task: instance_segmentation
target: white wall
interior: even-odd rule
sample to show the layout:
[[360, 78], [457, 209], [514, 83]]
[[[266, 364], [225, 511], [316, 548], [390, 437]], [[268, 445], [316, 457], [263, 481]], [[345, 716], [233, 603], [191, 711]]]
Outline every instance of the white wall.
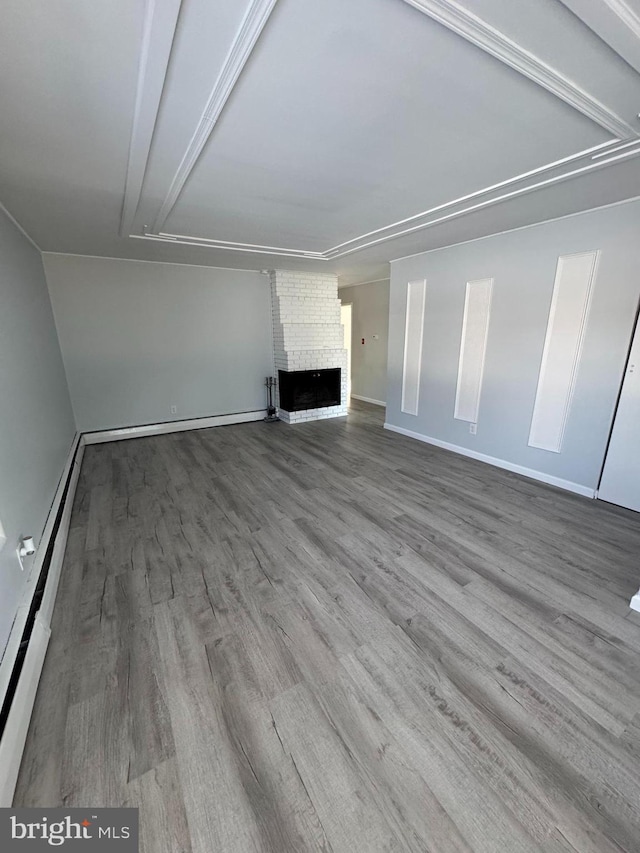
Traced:
[[[387, 417], [389, 424], [592, 489], [597, 485], [640, 294], [640, 202], [632, 202], [392, 262]], [[558, 256], [595, 250], [601, 251], [574, 392], [560, 454], [528, 446], [529, 436]], [[494, 279], [482, 389], [476, 435], [470, 435], [468, 423], [453, 418], [466, 282], [485, 278]], [[401, 412], [401, 398], [407, 281], [427, 278], [418, 416]]]
[[[352, 303], [352, 359], [351, 366], [352, 394], [381, 402], [386, 401], [389, 310], [389, 281], [385, 280], [339, 289], [339, 296], [342, 304]], [[366, 341], [362, 345], [362, 337]]]
[[0, 518], [8, 539], [0, 554], [0, 655], [5, 646], [17, 607], [21, 600], [30, 562], [26, 561], [22, 572], [15, 550], [20, 536], [31, 534], [38, 543], [65, 462], [75, 434], [75, 426], [40, 254], [6, 216], [0, 210]]
[[86, 431], [265, 409], [264, 377], [273, 373], [269, 278], [256, 272], [44, 253], [44, 262], [78, 429]]

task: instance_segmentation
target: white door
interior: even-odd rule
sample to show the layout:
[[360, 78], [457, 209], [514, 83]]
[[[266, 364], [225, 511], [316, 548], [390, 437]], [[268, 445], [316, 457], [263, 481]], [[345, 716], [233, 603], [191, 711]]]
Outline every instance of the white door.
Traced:
[[341, 304], [341, 322], [343, 326], [344, 336], [344, 347], [347, 351], [347, 404], [349, 402], [351, 391], [351, 363], [352, 341], [352, 303]]
[[636, 329], [617, 410], [598, 494], [600, 499], [640, 512], [640, 340], [640, 322]]

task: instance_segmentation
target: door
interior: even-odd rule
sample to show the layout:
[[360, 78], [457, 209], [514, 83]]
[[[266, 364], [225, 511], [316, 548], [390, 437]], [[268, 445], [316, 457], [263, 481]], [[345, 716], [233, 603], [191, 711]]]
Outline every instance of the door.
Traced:
[[602, 500], [640, 512], [640, 326], [638, 322], [632, 345], [606, 457], [598, 495]]
[[341, 323], [343, 327], [344, 335], [344, 347], [347, 351], [347, 405], [349, 404], [351, 389], [351, 364], [352, 342], [352, 303], [341, 304]]

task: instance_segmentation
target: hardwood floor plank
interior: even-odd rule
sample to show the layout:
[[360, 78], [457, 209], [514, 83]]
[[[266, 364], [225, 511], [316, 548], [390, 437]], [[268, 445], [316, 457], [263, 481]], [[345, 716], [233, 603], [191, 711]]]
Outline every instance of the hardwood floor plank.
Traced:
[[252, 423], [89, 446], [84, 456], [47, 654], [15, 794], [15, 806], [138, 806], [143, 853], [262, 853], [415, 851], [421, 853], [636, 853], [640, 848], [640, 615], [628, 611], [628, 600], [638, 587], [639, 515], [565, 492], [383, 430], [379, 408], [357, 403], [347, 418], [295, 425]]

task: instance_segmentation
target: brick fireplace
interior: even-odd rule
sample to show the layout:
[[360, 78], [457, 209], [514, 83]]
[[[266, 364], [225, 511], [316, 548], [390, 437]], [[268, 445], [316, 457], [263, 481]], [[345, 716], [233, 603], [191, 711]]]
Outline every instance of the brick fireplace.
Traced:
[[[296, 411], [289, 411], [280, 407], [279, 388], [277, 396], [278, 415], [289, 424], [347, 415], [347, 353], [344, 347], [344, 340], [337, 286], [337, 275], [328, 273], [305, 273], [281, 270], [270, 271], [275, 371], [278, 377], [279, 371], [298, 374], [289, 378], [289, 386], [299, 386], [302, 381], [311, 383], [309, 394], [312, 398], [313, 383], [321, 385], [328, 374], [322, 375], [322, 371], [339, 368], [341, 372], [339, 386], [339, 404], [306, 408]], [[310, 372], [310, 376], [301, 376], [301, 371]]]

